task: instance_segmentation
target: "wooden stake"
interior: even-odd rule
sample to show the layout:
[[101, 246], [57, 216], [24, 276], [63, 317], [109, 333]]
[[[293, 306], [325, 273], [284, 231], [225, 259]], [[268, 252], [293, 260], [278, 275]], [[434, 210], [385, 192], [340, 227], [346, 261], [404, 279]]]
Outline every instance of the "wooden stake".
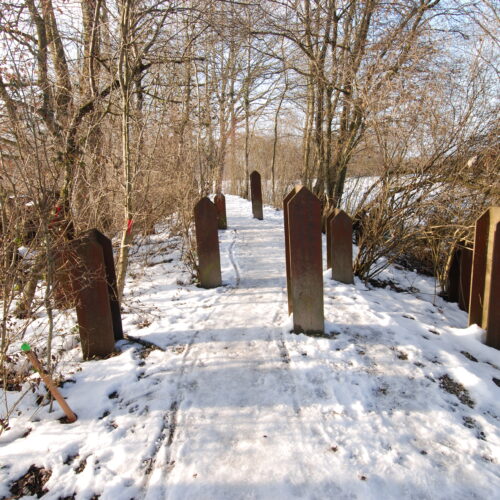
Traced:
[[69, 423], [72, 423], [76, 421], [77, 417], [70, 408], [60, 393], [53, 380], [48, 374], [44, 372], [42, 365], [36, 355], [31, 349], [30, 344], [24, 343], [21, 348], [24, 353], [25, 353], [35, 369], [40, 375], [43, 381], [52, 395], [57, 401], [66, 415]]

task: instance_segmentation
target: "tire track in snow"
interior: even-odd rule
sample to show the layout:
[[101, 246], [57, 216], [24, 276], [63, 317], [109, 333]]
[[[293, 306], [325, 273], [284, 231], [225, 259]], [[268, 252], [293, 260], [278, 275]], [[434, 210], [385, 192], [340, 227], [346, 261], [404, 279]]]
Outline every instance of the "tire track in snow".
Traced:
[[[188, 366], [187, 359], [191, 351], [191, 349], [200, 331], [196, 330], [189, 342], [185, 344], [179, 374], [175, 386], [175, 393], [178, 397], [174, 398], [167, 413], [163, 416], [163, 425], [161, 429], [150, 458], [145, 461], [146, 468], [145, 473], [146, 480], [142, 487], [145, 497], [147, 494], [152, 476], [156, 468], [160, 454], [164, 449], [164, 459], [160, 461], [159, 468], [165, 467], [167, 475], [172, 470], [176, 462], [172, 460], [171, 451], [172, 444], [174, 440], [177, 427], [178, 409], [184, 398], [182, 392], [183, 381]], [[192, 367], [196, 362], [195, 358], [191, 363]], [[208, 313], [207, 318], [211, 315]]]
[[[291, 405], [293, 409], [293, 417], [289, 420], [293, 420], [295, 428], [295, 441], [303, 443], [302, 449], [305, 443], [304, 438], [310, 431], [310, 427], [303, 417], [300, 399], [297, 389], [299, 385], [295, 379], [290, 351], [287, 345], [286, 338], [287, 333], [285, 328], [281, 326], [285, 317], [288, 318], [287, 305], [287, 289], [285, 284], [280, 291], [280, 299], [270, 326], [270, 334], [269, 341], [274, 341], [278, 349], [280, 358], [282, 365], [282, 370], [280, 373], [283, 386], [287, 388], [289, 392]], [[301, 473], [305, 484], [314, 471], [308, 473], [306, 470]], [[279, 329], [277, 334], [272, 333]]]
[[[281, 331], [279, 335], [275, 340], [278, 348], [283, 365], [283, 375], [282, 380], [284, 385], [289, 388], [291, 396], [292, 404], [295, 416], [298, 420], [301, 429], [305, 429], [305, 425], [301, 418], [301, 406], [297, 396], [296, 386], [297, 385], [292, 372], [291, 365], [291, 359], [290, 352], [287, 346], [283, 331]], [[299, 435], [303, 435], [302, 431]]]
[[[175, 466], [175, 460], [172, 460], [172, 446], [176, 435], [178, 415], [179, 409], [184, 399], [185, 395], [182, 388], [186, 375], [193, 372], [195, 366], [198, 360], [198, 356], [188, 361], [192, 348], [201, 330], [196, 330], [188, 343], [184, 344], [184, 349], [179, 374], [177, 379], [175, 392], [178, 396], [172, 403], [168, 412], [164, 417], [164, 422], [157, 440], [158, 442], [150, 459], [146, 461], [147, 467], [145, 473], [147, 478], [146, 482], [143, 486], [143, 490], [146, 496], [152, 474], [161, 451], [165, 448], [165, 458], [162, 462], [161, 467], [165, 466], [165, 483], [167, 474], [172, 471]], [[235, 290], [240, 287], [241, 277], [241, 273], [234, 252], [234, 248], [236, 244], [238, 237], [237, 229], [233, 229], [233, 235], [232, 240], [228, 248], [228, 257], [235, 271], [236, 279], [235, 287], [226, 289], [222, 296], [226, 297], [235, 293]], [[218, 308], [216, 304], [206, 315], [203, 319], [203, 323], [207, 323]], [[202, 302], [202, 306], [196, 308], [205, 307], [210, 301], [214, 306], [215, 299], [211, 298]]]
[[235, 271], [236, 279], [236, 288], [240, 287], [241, 275], [240, 270], [235, 257], [234, 252], [234, 247], [236, 243], [237, 239], [237, 229], [233, 229], [233, 238], [230, 244], [228, 249], [228, 253], [229, 259]]
[[[145, 468], [144, 475], [148, 478], [146, 482], [143, 486], [144, 490], [148, 487], [151, 474], [156, 464], [158, 455], [166, 438], [167, 440], [167, 446], [170, 446], [174, 436], [176, 427], [176, 421], [178, 404], [177, 401], [173, 401], [168, 412], [164, 416], [163, 421], [163, 425], [160, 430], [159, 436], [156, 440], [155, 446], [151, 457], [142, 461]], [[170, 456], [167, 454], [166, 463], [170, 463]]]
[[[169, 410], [164, 417], [164, 423], [159, 436], [157, 445], [154, 450], [150, 465], [148, 465], [147, 478], [146, 482], [143, 486], [144, 493], [147, 495], [147, 490], [159, 456], [163, 448], [165, 451], [165, 457], [160, 464], [160, 468], [165, 467], [165, 482], [167, 473], [172, 471], [175, 466], [175, 460], [172, 460], [172, 446], [176, 435], [178, 415], [179, 409], [184, 399], [183, 386], [186, 375], [192, 372], [199, 357], [189, 358], [193, 346], [201, 330], [196, 330], [190, 339], [188, 343], [184, 344], [184, 349], [179, 372], [175, 386], [175, 393], [177, 396], [172, 402]], [[205, 322], [209, 320], [215, 309], [211, 309], [207, 314], [203, 320]]]
[[[286, 330], [281, 326], [285, 317], [288, 318], [287, 305], [287, 290], [286, 285], [280, 288], [279, 295], [279, 301], [268, 327], [270, 331], [267, 338], [270, 343], [274, 343], [277, 347], [280, 361], [282, 367], [279, 372], [279, 377], [281, 381], [283, 388], [286, 388], [289, 395], [291, 408], [293, 409], [293, 413], [290, 417], [289, 422], [294, 429], [294, 442], [299, 443], [305, 443], [304, 436], [310, 433], [310, 427], [303, 418], [302, 413], [300, 399], [297, 392], [297, 383], [294, 376], [291, 361], [291, 356], [286, 341]], [[308, 471], [305, 463], [306, 468], [300, 472], [303, 484], [307, 483], [309, 477], [313, 476], [314, 470]], [[300, 461], [300, 455], [297, 455], [297, 461]], [[304, 449], [304, 446], [298, 448]]]

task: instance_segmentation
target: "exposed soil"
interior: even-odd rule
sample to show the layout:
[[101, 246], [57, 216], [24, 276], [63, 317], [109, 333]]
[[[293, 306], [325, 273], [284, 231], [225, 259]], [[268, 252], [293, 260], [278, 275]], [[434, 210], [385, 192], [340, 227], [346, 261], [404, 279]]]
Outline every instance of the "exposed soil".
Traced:
[[404, 351], [396, 350], [396, 352], [398, 359], [403, 360], [408, 360], [408, 355]]
[[465, 356], [465, 357], [471, 361], [476, 362], [479, 360], [472, 355], [466, 351], [461, 351], [461, 354]]
[[74, 470], [75, 473], [78, 474], [82, 472], [85, 468], [87, 464], [87, 459], [86, 457], [82, 459], [78, 465]]
[[49, 491], [44, 487], [53, 472], [44, 468], [31, 465], [27, 473], [14, 482], [10, 487], [11, 499], [18, 499], [27, 496], [35, 496], [39, 499]]
[[418, 291], [418, 290], [412, 287], [408, 288], [408, 289], [401, 287], [393, 282], [392, 280], [383, 280], [374, 278], [368, 279], [368, 284], [375, 288], [384, 288], [388, 287], [393, 290], [399, 293], [414, 293]]
[[440, 387], [447, 392], [456, 396], [462, 404], [469, 406], [470, 408], [474, 408], [475, 402], [471, 398], [466, 388], [462, 385], [449, 377], [449, 375], [445, 374], [439, 378], [439, 382]]

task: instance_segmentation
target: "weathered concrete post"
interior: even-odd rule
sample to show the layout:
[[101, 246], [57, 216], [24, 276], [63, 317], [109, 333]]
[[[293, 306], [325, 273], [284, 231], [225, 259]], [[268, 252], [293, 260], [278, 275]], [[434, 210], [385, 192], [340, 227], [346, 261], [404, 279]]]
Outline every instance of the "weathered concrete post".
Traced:
[[446, 290], [447, 300], [458, 303], [460, 309], [468, 312], [471, 280], [472, 258], [472, 250], [466, 247], [464, 242], [460, 242], [455, 249], [450, 264], [446, 284]]
[[469, 325], [475, 323], [487, 330], [487, 344], [500, 348], [500, 324], [494, 324], [497, 317], [494, 308], [498, 309], [498, 304], [500, 299], [498, 295], [499, 267], [498, 263], [500, 250], [498, 242], [499, 238], [497, 234], [500, 221], [500, 207], [491, 207], [477, 220], [476, 225], [472, 269], [472, 276], [469, 309]]
[[323, 281], [322, 268], [321, 215], [321, 206], [318, 198], [304, 187], [296, 188], [296, 194], [288, 200], [288, 223], [290, 258], [291, 292], [293, 306], [294, 328], [294, 333], [324, 333]]
[[214, 198], [214, 202], [216, 209], [217, 215], [218, 229], [224, 230], [227, 229], [227, 224], [226, 207], [225, 196], [221, 193], [217, 193]]
[[285, 241], [286, 274], [287, 291], [288, 301], [288, 314], [290, 315], [293, 311], [293, 304], [291, 288], [291, 280], [290, 257], [289, 227], [288, 214], [288, 203], [292, 197], [297, 193], [295, 188], [285, 196], [283, 200], [284, 225]]
[[330, 228], [331, 220], [335, 217], [336, 213], [334, 209], [328, 216], [325, 223], [326, 229], [326, 247], [327, 253], [326, 266], [327, 270], [332, 268], [332, 254], [331, 256], [332, 234]]
[[206, 288], [212, 288], [220, 286], [222, 282], [221, 276], [220, 253], [219, 249], [218, 232], [217, 214], [215, 206], [208, 197], [203, 197], [196, 205], [194, 209], [195, 225], [198, 257], [199, 261], [198, 274], [201, 287]]
[[491, 273], [490, 292], [487, 322], [487, 337], [486, 341], [487, 345], [500, 350], [500, 222], [498, 222], [494, 229]]
[[328, 232], [330, 235], [330, 252], [331, 260], [330, 265], [332, 269], [332, 279], [347, 284], [353, 284], [352, 251], [352, 220], [343, 210], [335, 209], [331, 217], [328, 218], [327, 234], [327, 242], [328, 240]]
[[114, 262], [112, 244], [110, 239], [96, 229], [94, 229], [89, 231], [96, 240], [101, 245], [103, 253], [107, 285], [113, 324], [113, 328], [115, 341], [123, 339], [123, 332], [121, 316], [120, 305], [118, 298], [117, 282]]
[[[56, 278], [54, 286], [54, 298], [55, 306], [60, 309], [67, 309], [76, 305], [78, 287], [76, 283], [78, 279], [80, 260], [76, 252], [72, 242], [69, 243], [65, 242], [61, 247], [56, 249], [54, 253], [55, 272]], [[82, 237], [86, 237], [94, 240], [100, 244], [103, 252], [104, 264], [109, 299], [112, 317], [114, 337], [115, 341], [123, 339], [123, 331], [121, 318], [120, 305], [118, 299], [116, 276], [114, 262], [112, 246], [111, 240], [96, 229], [93, 229], [83, 233]]]
[[458, 303], [461, 310], [468, 312], [469, 306], [471, 286], [472, 261], [473, 257], [473, 251], [469, 248], [463, 247], [460, 251], [460, 273], [459, 296]]
[[446, 287], [446, 300], [453, 302], [458, 302], [460, 294], [460, 249], [458, 245], [454, 250], [451, 259], [447, 272]]
[[263, 221], [263, 208], [262, 199], [261, 176], [257, 171], [253, 171], [250, 175], [251, 187], [251, 193], [252, 209], [253, 217]]
[[113, 328], [113, 323], [102, 247], [91, 230], [81, 237], [72, 241], [70, 245], [78, 261], [74, 273], [74, 287], [76, 295], [76, 309], [84, 361], [96, 357], [105, 357], [113, 352], [115, 342]]

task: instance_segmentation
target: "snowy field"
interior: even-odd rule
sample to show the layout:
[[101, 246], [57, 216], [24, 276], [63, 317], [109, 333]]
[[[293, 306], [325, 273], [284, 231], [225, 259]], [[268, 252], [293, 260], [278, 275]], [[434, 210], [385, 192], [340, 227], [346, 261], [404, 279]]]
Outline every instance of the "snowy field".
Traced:
[[282, 212], [266, 207], [263, 222], [251, 218], [251, 203], [233, 196], [227, 196], [228, 230], [220, 232], [223, 287], [209, 291], [192, 286], [179, 260], [179, 252], [162, 233], [151, 237], [164, 250], [145, 265], [133, 264], [126, 290], [127, 304], [123, 317], [125, 333], [154, 343], [158, 348], [147, 348], [131, 341], [120, 341], [117, 355], [109, 359], [82, 363], [78, 345], [69, 350], [61, 367], [65, 381], [61, 391], [79, 418], [75, 424], [61, 424], [58, 419], [64, 415], [56, 404], [52, 413], [36, 404], [37, 392], [24, 397], [11, 421], [11, 429], [0, 436], [0, 498], [10, 498], [12, 485], [34, 465], [51, 471], [43, 499], [273, 499], [499, 499], [500, 483], [500, 352], [481, 344], [482, 331], [475, 326], [467, 328], [467, 314], [436, 297], [432, 279], [391, 267], [378, 278], [394, 281], [405, 293], [382, 288], [370, 289], [358, 280], [351, 286], [335, 282], [324, 272], [326, 338], [290, 334], [292, 322], [287, 313]]

